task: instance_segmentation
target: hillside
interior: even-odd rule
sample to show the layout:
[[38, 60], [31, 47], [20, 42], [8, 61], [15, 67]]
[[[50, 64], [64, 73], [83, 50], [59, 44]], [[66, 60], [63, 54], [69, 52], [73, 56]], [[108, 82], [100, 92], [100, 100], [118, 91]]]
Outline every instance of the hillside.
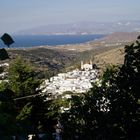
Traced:
[[100, 40], [89, 42], [81, 44], [69, 45], [54, 46], [50, 47], [47, 46], [30, 48], [24, 49], [17, 49], [11, 48], [7, 49], [9, 56], [11, 59], [7, 60], [9, 61], [15, 58], [20, 55], [22, 57], [28, 61], [35, 67], [36, 67], [36, 70], [48, 75], [48, 73], [51, 73], [51, 75], [54, 75], [60, 72], [64, 71], [68, 71], [75, 68], [79, 67], [80, 65], [81, 60], [83, 60], [87, 62], [91, 59], [101, 68], [105, 67], [106, 64], [122, 64], [123, 60], [123, 49], [125, 45], [129, 44], [135, 40], [139, 34], [140, 33], [124, 33], [118, 32], [120, 33], [114, 33]]
[[73, 54], [69, 55], [68, 56], [66, 52], [60, 52], [58, 51], [45, 48], [28, 48], [26, 49], [9, 49], [7, 50], [11, 59], [13, 59], [17, 57], [18, 56], [20, 56], [29, 61], [36, 67], [40, 70], [44, 70], [44, 69], [49, 71], [50, 70], [58, 71], [65, 68], [66, 67], [70, 65], [71, 65], [71, 63], [75, 60], [73, 55], [71, 55]]
[[105, 66], [106, 65], [111, 64], [118, 65], [123, 64], [124, 58], [124, 47], [119, 47], [121, 48], [117, 48], [111, 49], [102, 53], [98, 54], [94, 57], [94, 62], [98, 64], [99, 67], [104, 68]]

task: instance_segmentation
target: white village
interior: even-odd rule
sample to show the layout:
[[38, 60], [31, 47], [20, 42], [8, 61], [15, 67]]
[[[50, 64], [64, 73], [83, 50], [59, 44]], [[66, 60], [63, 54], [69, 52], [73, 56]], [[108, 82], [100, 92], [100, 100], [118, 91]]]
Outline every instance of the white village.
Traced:
[[[73, 93], [84, 93], [90, 90], [91, 87], [92, 89], [92, 83], [96, 81], [98, 81], [98, 69], [94, 68], [93, 65], [92, 61], [90, 59], [90, 62], [84, 64], [82, 60], [81, 63], [81, 69], [76, 69], [72, 71], [70, 71], [66, 73], [60, 73], [56, 76], [52, 77], [49, 79], [45, 80], [41, 87], [44, 90], [41, 92], [46, 93], [50, 93], [54, 95], [56, 97], [63, 94], [65, 92], [69, 91]], [[65, 95], [66, 98], [70, 98], [70, 95]]]

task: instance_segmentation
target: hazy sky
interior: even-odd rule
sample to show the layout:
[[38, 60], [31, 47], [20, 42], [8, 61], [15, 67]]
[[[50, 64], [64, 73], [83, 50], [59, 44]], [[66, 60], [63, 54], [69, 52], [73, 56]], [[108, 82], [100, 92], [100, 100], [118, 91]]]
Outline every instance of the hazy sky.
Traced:
[[9, 32], [15, 32], [19, 30], [25, 29], [42, 25], [50, 24], [63, 23], [67, 23], [81, 21], [108, 21], [129, 20], [139, 20], [140, 18], [140, 0], [0, 0], [0, 33]]

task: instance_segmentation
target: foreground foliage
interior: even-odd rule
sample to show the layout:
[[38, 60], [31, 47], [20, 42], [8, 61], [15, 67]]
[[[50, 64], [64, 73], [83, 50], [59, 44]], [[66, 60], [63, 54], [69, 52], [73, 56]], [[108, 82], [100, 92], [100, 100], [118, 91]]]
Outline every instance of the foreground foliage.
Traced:
[[85, 139], [91, 140], [95, 139], [100, 140], [116, 140], [120, 139], [135, 140], [140, 138], [139, 130], [140, 126], [140, 92], [139, 94], [140, 88], [140, 45], [139, 41], [137, 41], [131, 45], [125, 47], [125, 57], [124, 64], [119, 67], [109, 66], [106, 70], [101, 78], [100, 83], [94, 85], [90, 92], [79, 97], [74, 95], [71, 101], [71, 109], [63, 114], [61, 119], [62, 119], [64, 126], [64, 135], [65, 139], [68, 139], [67, 136], [69, 136], [69, 139]]

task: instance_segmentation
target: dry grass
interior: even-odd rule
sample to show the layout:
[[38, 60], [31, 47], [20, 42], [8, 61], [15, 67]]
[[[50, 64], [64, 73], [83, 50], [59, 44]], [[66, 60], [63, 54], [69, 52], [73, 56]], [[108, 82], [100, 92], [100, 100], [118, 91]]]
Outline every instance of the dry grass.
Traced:
[[96, 55], [95, 58], [95, 63], [96, 63], [101, 67], [103, 68], [104, 67], [109, 64], [118, 65], [122, 64], [124, 60], [124, 47], [119, 47], [121, 48], [115, 48], [102, 53]]

